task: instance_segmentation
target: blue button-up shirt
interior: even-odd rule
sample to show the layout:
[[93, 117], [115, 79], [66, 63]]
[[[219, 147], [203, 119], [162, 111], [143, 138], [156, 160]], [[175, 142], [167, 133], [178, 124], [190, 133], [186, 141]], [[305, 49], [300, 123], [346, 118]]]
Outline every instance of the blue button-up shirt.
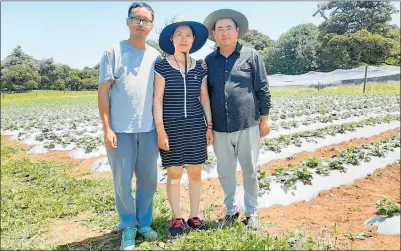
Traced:
[[212, 111], [213, 129], [218, 132], [233, 132], [242, 130], [259, 124], [260, 115], [269, 115], [269, 111], [271, 107], [271, 96], [265, 67], [261, 56], [255, 49], [247, 47], [237, 43], [235, 51], [227, 58], [221, 54], [219, 48], [210, 54], [205, 58], [208, 68], [208, 86]]

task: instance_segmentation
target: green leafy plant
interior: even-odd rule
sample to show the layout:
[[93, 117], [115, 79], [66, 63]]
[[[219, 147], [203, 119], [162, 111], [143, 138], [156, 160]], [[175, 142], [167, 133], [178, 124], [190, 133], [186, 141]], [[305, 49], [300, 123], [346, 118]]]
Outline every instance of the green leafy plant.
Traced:
[[391, 217], [396, 213], [400, 213], [400, 202], [396, 203], [395, 200], [386, 198], [386, 199], [377, 200], [374, 205], [377, 210], [376, 215], [381, 215], [387, 217]]
[[259, 196], [261, 196], [270, 191], [270, 183], [268, 182], [268, 178], [265, 171], [259, 170], [258, 169], [257, 174], [259, 189]]
[[217, 160], [216, 155], [214, 153], [210, 152], [208, 152], [208, 158], [206, 162], [205, 163], [206, 166], [210, 165], [216, 162]]
[[343, 166], [343, 162], [339, 160], [331, 160], [328, 165], [331, 170], [338, 170], [342, 172], [345, 172], [345, 167]]
[[309, 158], [305, 161], [305, 165], [310, 168], [314, 168], [318, 166], [321, 161], [321, 160], [315, 157], [311, 157]]
[[373, 234], [371, 230], [367, 230], [363, 229], [360, 233], [344, 233], [343, 235], [348, 238], [352, 240], [357, 240], [355, 239], [364, 240], [367, 238], [373, 237]]

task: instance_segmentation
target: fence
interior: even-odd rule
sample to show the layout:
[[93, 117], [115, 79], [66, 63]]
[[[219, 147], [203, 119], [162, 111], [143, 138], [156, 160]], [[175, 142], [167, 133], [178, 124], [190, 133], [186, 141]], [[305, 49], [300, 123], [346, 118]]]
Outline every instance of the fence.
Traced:
[[357, 85], [364, 84], [364, 92], [365, 90], [366, 83], [373, 82], [400, 81], [400, 67], [390, 66], [384, 66], [380, 67], [374, 66], [364, 66], [347, 70], [337, 70], [330, 72], [322, 73], [324, 72], [310, 72], [300, 75], [286, 75], [278, 74], [267, 76], [271, 87], [279, 87], [308, 88], [315, 88], [319, 90], [332, 86], [349, 85]]

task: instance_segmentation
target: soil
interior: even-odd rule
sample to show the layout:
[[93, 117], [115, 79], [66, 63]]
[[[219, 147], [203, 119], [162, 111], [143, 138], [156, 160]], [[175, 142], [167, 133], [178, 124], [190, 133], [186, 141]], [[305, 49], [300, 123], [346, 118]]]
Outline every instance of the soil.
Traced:
[[84, 220], [90, 216], [90, 214], [81, 214], [71, 219], [65, 219], [57, 220], [48, 225], [51, 227], [45, 232], [41, 236], [41, 241], [48, 244], [54, 244], [61, 245], [76, 242], [80, 242], [94, 237], [103, 236], [106, 232], [97, 232], [93, 231], [79, 223], [79, 221]]
[[[343, 236], [344, 232], [359, 233], [364, 229], [363, 223], [374, 215], [375, 209], [373, 205], [376, 200], [384, 198], [391, 198], [400, 201], [400, 164], [388, 165], [385, 169], [375, 171], [370, 177], [357, 180], [351, 185], [344, 185], [337, 188], [321, 192], [318, 197], [310, 201], [297, 202], [287, 206], [276, 206], [260, 209], [260, 215], [264, 231], [274, 235], [280, 235], [296, 229], [301, 229], [307, 231], [313, 236], [325, 240], [325, 246], [329, 243], [329, 247], [333, 249], [394, 250], [400, 250], [400, 235], [388, 236], [376, 233], [376, 227], [365, 228], [373, 232], [374, 236], [363, 240], [351, 240]], [[321, 148], [314, 152], [301, 152], [288, 159], [274, 160], [260, 166], [263, 171], [272, 172], [276, 166], [299, 162], [310, 157], [329, 159], [336, 155], [336, 151], [346, 149], [352, 146], [375, 142], [386, 136], [400, 133], [400, 127], [372, 137], [356, 139]], [[86, 160], [71, 160], [67, 152], [57, 151], [51, 151], [46, 155], [35, 155], [19, 154], [15, 158], [27, 158], [33, 160], [45, 160], [61, 162], [77, 166], [68, 170], [68, 174], [80, 179], [85, 178], [111, 178], [111, 172], [97, 173], [88, 168], [97, 158]], [[216, 220], [224, 217], [225, 213], [223, 202], [223, 192], [218, 179], [207, 179], [202, 182], [202, 200], [200, 206], [201, 211], [200, 216], [206, 220]], [[74, 242], [100, 235], [78, 224], [73, 220], [62, 220], [54, 224], [54, 229], [47, 234], [43, 239], [63, 243]], [[188, 184], [181, 184], [181, 200], [182, 216], [187, 219], [189, 212]], [[237, 174], [238, 184], [242, 184], [241, 171]], [[157, 185], [165, 194], [165, 183]], [[53, 236], [58, 232], [63, 233], [63, 236]], [[28, 150], [30, 148], [20, 144], [23, 149]], [[10, 138], [2, 136], [2, 140]]]

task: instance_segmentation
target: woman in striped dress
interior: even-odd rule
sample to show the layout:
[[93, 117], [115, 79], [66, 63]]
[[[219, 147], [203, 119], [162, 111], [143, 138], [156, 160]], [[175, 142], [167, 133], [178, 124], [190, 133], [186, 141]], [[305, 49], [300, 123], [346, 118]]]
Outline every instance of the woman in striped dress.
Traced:
[[212, 123], [210, 106], [206, 80], [206, 73], [203, 69], [201, 63], [191, 58], [189, 54], [199, 50], [206, 42], [208, 35], [207, 28], [201, 23], [189, 21], [180, 21], [166, 26], [161, 33], [159, 39], [159, 45], [161, 49], [171, 56], [166, 57], [155, 65], [154, 100], [154, 118], [158, 135], [158, 141], [163, 168], [167, 168], [167, 195], [173, 214], [173, 219], [169, 230], [172, 236], [182, 235], [186, 227], [180, 211], [180, 181], [183, 174], [183, 167], [186, 166], [189, 179], [189, 194], [191, 211], [187, 224], [192, 229], [203, 229], [204, 225], [198, 216], [201, 191], [201, 174], [203, 166], [207, 158], [207, 146], [213, 143]]

